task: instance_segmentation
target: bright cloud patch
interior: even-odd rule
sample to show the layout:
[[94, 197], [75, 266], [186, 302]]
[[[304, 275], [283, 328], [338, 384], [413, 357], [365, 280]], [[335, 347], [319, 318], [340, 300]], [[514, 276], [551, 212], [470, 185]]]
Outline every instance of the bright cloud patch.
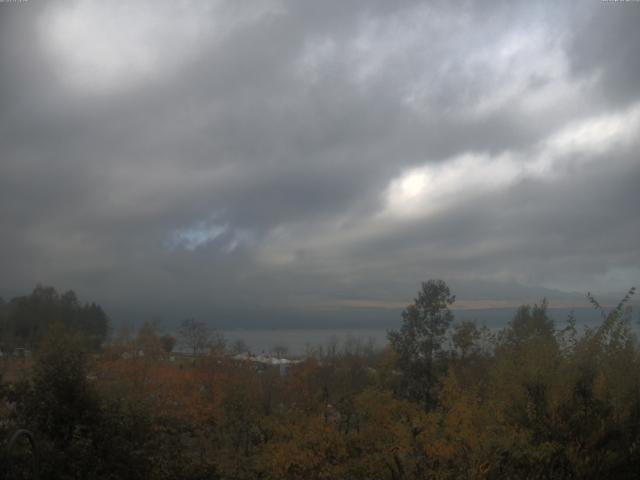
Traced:
[[192, 227], [176, 230], [170, 237], [168, 243], [169, 248], [173, 249], [181, 247], [188, 250], [192, 251], [214, 240], [229, 230], [227, 225], [208, 225], [204, 222], [200, 222]]
[[60, 78], [71, 87], [93, 94], [116, 91], [149, 79], [154, 75], [172, 73], [182, 64], [198, 53], [202, 45], [219, 42], [236, 28], [258, 20], [266, 13], [274, 10], [274, 4], [268, 1], [256, 8], [227, 7], [226, 2], [220, 0], [209, 2], [105, 2], [93, 1], [64, 3], [49, 9], [42, 19], [42, 45], [52, 54]]
[[391, 182], [386, 192], [386, 214], [402, 217], [410, 217], [429, 214], [447, 206], [454, 202], [485, 191], [505, 186], [514, 180], [522, 170], [519, 164], [510, 156], [505, 154], [494, 158], [486, 155], [466, 154], [441, 164], [435, 165], [429, 164], [402, 174]]
[[572, 122], [531, 150], [524, 152], [507, 152], [497, 156], [478, 154], [465, 154], [437, 164], [429, 164], [403, 173], [391, 180], [385, 193], [386, 207], [384, 213], [401, 218], [427, 215], [458, 202], [470, 199], [479, 194], [504, 188], [523, 178], [535, 178], [543, 180], [557, 179], [564, 174], [563, 166], [568, 161], [588, 164], [597, 155], [601, 155], [617, 147], [628, 146], [637, 140], [640, 129], [640, 106], [636, 105], [623, 111], [582, 119]]
[[579, 153], [601, 154], [618, 145], [623, 146], [637, 139], [640, 132], [640, 105], [636, 104], [624, 111], [607, 114], [579, 120], [569, 125], [550, 138], [547, 144], [548, 148], [560, 154]]

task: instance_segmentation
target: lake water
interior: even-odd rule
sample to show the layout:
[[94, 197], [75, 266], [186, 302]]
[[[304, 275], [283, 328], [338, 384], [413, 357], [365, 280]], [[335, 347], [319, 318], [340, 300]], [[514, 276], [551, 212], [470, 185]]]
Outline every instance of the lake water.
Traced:
[[[272, 352], [274, 346], [285, 346], [291, 356], [303, 355], [311, 348], [326, 347], [336, 340], [338, 344], [338, 351], [342, 351], [346, 343], [355, 340], [365, 344], [373, 342], [375, 348], [382, 349], [387, 343], [387, 334], [388, 328], [399, 329], [402, 321], [398, 320], [393, 322], [388, 322], [389, 328], [383, 325], [377, 325], [368, 327], [353, 326], [349, 328], [339, 328], [330, 323], [324, 328], [288, 328], [254, 329], [250, 328], [220, 329], [219, 332], [223, 334], [229, 346], [238, 340], [244, 341], [252, 353]], [[480, 311], [476, 313], [469, 311], [457, 313], [456, 318], [467, 319], [476, 319], [483, 323], [489, 323], [480, 315], [484, 315], [489, 319], [497, 319], [497, 324], [506, 324], [507, 318], [514, 314], [512, 310], [506, 311], [492, 310], [493, 316], [487, 315], [487, 311]]]
[[386, 329], [305, 329], [253, 330], [235, 329], [220, 331], [224, 336], [230, 346], [237, 340], [244, 341], [252, 353], [272, 352], [274, 346], [285, 346], [291, 355], [303, 355], [311, 348], [322, 346], [324, 348], [337, 341], [339, 351], [350, 341], [356, 340], [364, 344], [372, 342], [377, 349], [386, 346]]
[[[272, 352], [275, 346], [285, 346], [290, 356], [297, 356], [304, 355], [310, 348], [325, 347], [337, 341], [339, 351], [343, 350], [346, 343], [357, 339], [362, 345], [373, 342], [375, 348], [383, 348], [387, 343], [387, 328], [378, 325], [374, 328], [302, 328], [244, 329], [240, 328], [219, 330], [224, 336], [229, 346], [238, 340], [243, 340], [252, 353]], [[454, 311], [457, 320], [473, 320], [495, 331], [506, 326], [514, 313], [515, 309], [489, 309], [479, 310]], [[562, 328], [567, 317], [572, 310], [575, 314], [578, 323], [579, 331], [587, 325], [595, 326], [601, 322], [600, 314], [593, 309], [585, 308], [570, 309], [566, 308], [549, 308], [550, 317], [556, 320], [556, 328]], [[388, 326], [397, 330], [401, 325], [400, 320]]]

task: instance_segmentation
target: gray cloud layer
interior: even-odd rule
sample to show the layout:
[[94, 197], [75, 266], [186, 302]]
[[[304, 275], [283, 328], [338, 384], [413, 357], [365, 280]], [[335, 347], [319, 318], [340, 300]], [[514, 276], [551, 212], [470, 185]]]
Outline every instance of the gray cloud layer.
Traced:
[[438, 276], [448, 279], [467, 304], [528, 300], [545, 293], [564, 305], [579, 302], [573, 291], [621, 292], [640, 279], [639, 215], [640, 63], [638, 59], [640, 4], [614, 2], [550, 3], [422, 2], [224, 2], [37, 2], [0, 4], [0, 265], [0, 293], [7, 296], [42, 282], [73, 289], [118, 311], [208, 315], [244, 311], [259, 323], [262, 309], [308, 313], [353, 306], [393, 307], [411, 299], [419, 281]]

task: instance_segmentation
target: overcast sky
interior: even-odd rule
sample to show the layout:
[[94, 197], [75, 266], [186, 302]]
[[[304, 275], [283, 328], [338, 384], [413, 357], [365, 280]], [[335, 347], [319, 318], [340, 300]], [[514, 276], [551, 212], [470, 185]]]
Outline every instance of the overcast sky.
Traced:
[[301, 325], [323, 312], [400, 308], [412, 299], [422, 279], [447, 279], [463, 308], [507, 306], [548, 296], [557, 305], [577, 305], [586, 291], [622, 296], [630, 286], [640, 284], [640, 2], [521, 2], [299, 1], [36, 1], [0, 4], [0, 296], [29, 292], [37, 282], [77, 291], [82, 299], [95, 300], [113, 312], [135, 311], [137, 315], [197, 315], [212, 320], [242, 310], [256, 325], [269, 326], [267, 311], [296, 311]]

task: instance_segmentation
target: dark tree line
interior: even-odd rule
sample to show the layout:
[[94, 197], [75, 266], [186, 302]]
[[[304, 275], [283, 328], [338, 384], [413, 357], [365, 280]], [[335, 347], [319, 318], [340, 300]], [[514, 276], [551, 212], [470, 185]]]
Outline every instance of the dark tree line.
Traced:
[[68, 330], [82, 334], [92, 349], [97, 350], [107, 337], [109, 326], [109, 319], [101, 307], [94, 303], [81, 303], [74, 292], [70, 290], [60, 294], [55, 288], [39, 285], [28, 295], [16, 297], [7, 302], [0, 303], [0, 334], [4, 348], [9, 349], [17, 347], [34, 348], [46, 335], [51, 327], [58, 324]]

